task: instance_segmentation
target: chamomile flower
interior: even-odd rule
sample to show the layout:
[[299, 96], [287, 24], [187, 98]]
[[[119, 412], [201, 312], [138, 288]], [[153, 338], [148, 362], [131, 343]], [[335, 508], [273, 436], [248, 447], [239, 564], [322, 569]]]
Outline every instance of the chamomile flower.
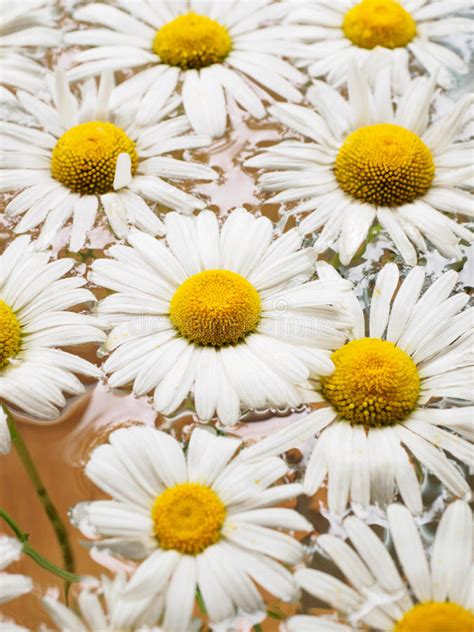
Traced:
[[342, 309], [343, 296], [351, 285], [341, 279], [333, 281], [308, 280], [314, 271], [314, 256], [310, 249], [301, 248], [302, 235], [293, 230], [276, 239], [270, 219], [255, 216], [242, 209], [233, 210], [221, 227], [214, 213], [206, 210], [191, 218], [173, 212], [166, 215], [166, 241], [138, 232], [127, 237], [131, 247], [114, 246], [108, 250], [114, 259], [96, 260], [92, 266], [92, 282], [116, 292], [99, 302], [98, 313], [113, 326], [105, 345], [105, 351], [113, 352], [104, 365], [111, 387], [121, 387], [133, 383], [133, 391], [138, 397], [154, 391], [154, 407], [165, 414], [174, 412], [192, 391], [198, 418], [209, 421], [216, 413], [223, 424], [236, 424], [242, 409], [259, 409], [271, 406], [294, 407], [302, 402], [298, 384], [312, 375], [329, 375], [333, 369], [329, 352], [345, 342], [347, 329], [351, 324]]
[[366, 78], [358, 66], [354, 65], [348, 81], [348, 100], [324, 82], [316, 81], [307, 94], [315, 110], [292, 104], [276, 104], [269, 109], [277, 120], [305, 136], [305, 141], [288, 141], [266, 148], [258, 155], [246, 161], [246, 166], [262, 168], [266, 171], [258, 180], [265, 191], [280, 192], [268, 202], [301, 202], [290, 212], [296, 214], [310, 212], [300, 224], [300, 229], [306, 233], [319, 232], [315, 247], [318, 253], [330, 247], [338, 251], [343, 265], [349, 263], [364, 241], [374, 220], [381, 224], [406, 262], [415, 266], [418, 251], [426, 251], [425, 237], [447, 258], [461, 258], [459, 240], [472, 241], [472, 233], [444, 213], [474, 216], [472, 196], [466, 190], [472, 183], [473, 172], [470, 141], [459, 141], [459, 135], [472, 112], [472, 94], [460, 99], [448, 114], [429, 125], [430, 110], [436, 81], [432, 78], [418, 78], [412, 81], [394, 109], [388, 73], [380, 73], [374, 89], [370, 88]]
[[[59, 630], [68, 630], [68, 632], [115, 632], [119, 630], [123, 632], [131, 632], [135, 630], [142, 632], [173, 632], [155, 624], [161, 616], [164, 604], [162, 596], [158, 596], [151, 604], [147, 601], [146, 606], [139, 600], [124, 601], [122, 595], [128, 583], [124, 574], [117, 574], [112, 581], [104, 575], [99, 582], [91, 578], [87, 578], [77, 597], [74, 609], [69, 608], [50, 595], [43, 597], [42, 602], [49, 615]], [[188, 630], [195, 630], [194, 624]]]
[[50, 252], [36, 253], [28, 235], [13, 240], [0, 257], [0, 398], [33, 416], [47, 419], [56, 418], [66, 402], [64, 394], [76, 395], [84, 392], [84, 387], [74, 373], [98, 378], [102, 373], [96, 366], [77, 356], [55, 347], [105, 341], [105, 336], [101, 328], [102, 324], [93, 316], [66, 310], [81, 304], [95, 302], [94, 294], [82, 287], [86, 280], [80, 276], [64, 277], [73, 267], [75, 262], [70, 259], [50, 260]]
[[141, 101], [137, 121], [143, 124], [147, 122], [156, 99], [169, 96], [178, 90], [182, 94], [185, 111], [196, 132], [217, 137], [225, 133], [227, 117], [226, 93], [230, 94], [241, 107], [255, 117], [260, 119], [266, 113], [261, 99], [271, 100], [268, 91], [288, 100], [298, 102], [302, 97], [294, 84], [304, 83], [304, 76], [283, 58], [304, 51], [300, 44], [307, 28], [300, 26], [280, 25], [285, 5], [271, 4], [267, 0], [251, 2], [230, 2], [226, 0], [175, 2], [147, 0], [118, 0], [110, 4], [89, 3], [73, 12], [74, 19], [91, 24], [95, 27], [66, 33], [67, 43], [91, 47], [74, 56], [78, 65], [69, 72], [70, 79], [77, 80], [108, 69], [123, 70], [148, 66], [120, 85], [113, 94], [114, 104], [120, 104], [131, 98]]
[[352, 546], [342, 540], [327, 534], [319, 536], [318, 545], [330, 557], [346, 579], [347, 583], [321, 571], [306, 569], [296, 571], [296, 578], [301, 587], [311, 595], [329, 604], [347, 621], [347, 625], [328, 620], [322, 617], [294, 616], [287, 621], [288, 632], [342, 632], [365, 629], [399, 632], [471, 632], [474, 627], [474, 606], [472, 586], [472, 513], [466, 502], [456, 501], [445, 510], [437, 529], [430, 557], [426, 556], [419, 528], [409, 511], [400, 504], [389, 505], [387, 513], [390, 534], [399, 564], [403, 572], [403, 579], [386, 547], [372, 529], [356, 517], [347, 517], [343, 524]]
[[0, 604], [7, 602], [20, 596], [29, 593], [33, 588], [33, 584], [30, 577], [20, 574], [15, 574], [3, 572], [6, 567], [21, 558], [22, 550], [22, 544], [15, 538], [11, 538], [0, 533]]
[[204, 207], [204, 203], [171, 184], [166, 180], [215, 179], [218, 174], [206, 166], [166, 156], [173, 151], [208, 145], [210, 138], [188, 133], [190, 126], [185, 116], [166, 118], [179, 105], [177, 99], [155, 104], [152, 122], [146, 126], [136, 125], [134, 108], [123, 108], [119, 111], [110, 109], [108, 103], [114, 84], [112, 74], [102, 74], [98, 87], [92, 78], [81, 86], [81, 96], [79, 100], [73, 95], [63, 73], [58, 71], [52, 93], [55, 105], [49, 105], [22, 90], [17, 93], [18, 100], [36, 122], [36, 128], [5, 122], [1, 129], [2, 161], [1, 191], [24, 190], [10, 201], [5, 210], [7, 217], [24, 216], [15, 227], [15, 232], [26, 232], [45, 222], [35, 246], [39, 248], [47, 247], [61, 228], [72, 218], [70, 249], [76, 251], [83, 247], [88, 230], [93, 226], [99, 209], [104, 211], [111, 228], [117, 236], [123, 237], [131, 225], [156, 235], [163, 230], [163, 224], [144, 200], [188, 212]]
[[[302, 545], [293, 537], [278, 530], [305, 531], [312, 529], [310, 524], [294, 510], [272, 506], [299, 495], [302, 489], [300, 483], [272, 486], [287, 473], [287, 467], [281, 459], [274, 457], [243, 464], [232, 457], [242, 443], [238, 439], [216, 436], [210, 431], [194, 428], [186, 453], [173, 436], [153, 428], [135, 426], [114, 431], [109, 438], [109, 443], [95, 448], [86, 467], [86, 475], [113, 499], [78, 504], [73, 510], [72, 518], [90, 538], [92, 530], [106, 539], [95, 543], [113, 552], [133, 552], [146, 558], [137, 569], [122, 594], [123, 602], [156, 603], [157, 596], [162, 595], [164, 604], [163, 627], [174, 632], [188, 632], [197, 588], [200, 592], [210, 621], [214, 623], [231, 619], [240, 611], [251, 613], [265, 611], [263, 600], [254, 582], [282, 600], [293, 600], [296, 594], [293, 576], [285, 566], [299, 563], [303, 554]], [[125, 628], [128, 624], [124, 607], [122, 621]]]
[[[312, 496], [328, 476], [328, 504], [330, 509], [339, 514], [345, 510], [348, 500], [366, 506], [370, 503], [390, 503], [397, 487], [406, 506], [414, 513], [422, 512], [422, 499], [414, 461], [420, 462], [440, 480], [452, 494], [461, 497], [470, 495], [469, 486], [457, 467], [445, 456], [445, 451], [468, 465], [472, 463], [473, 451], [468, 439], [473, 439], [472, 406], [454, 406], [453, 400], [473, 400], [473, 377], [473, 309], [464, 309], [469, 300], [468, 294], [460, 293], [450, 296], [457, 280], [455, 271], [444, 272], [422, 295], [425, 274], [422, 268], [414, 267], [399, 286], [399, 272], [396, 264], [387, 264], [377, 276], [368, 317], [369, 327], [366, 333], [364, 310], [353, 294], [346, 307], [356, 322], [350, 341], [331, 355], [336, 370], [314, 386], [327, 406], [294, 423], [245, 451], [245, 458], [249, 459], [282, 452], [296, 445], [313, 434], [321, 432], [306, 468], [304, 483], [306, 493]], [[338, 273], [326, 264], [318, 270], [321, 278], [337, 278]], [[444, 408], [429, 407], [431, 399], [447, 397]]]
[[437, 83], [448, 89], [453, 83], [453, 73], [463, 74], [468, 72], [468, 64], [446, 44], [448, 36], [450, 44], [455, 35], [472, 33], [474, 21], [466, 17], [452, 17], [457, 11], [468, 10], [473, 4], [468, 0], [454, 0], [450, 2], [427, 0], [339, 0], [325, 1], [311, 0], [302, 4], [290, 17], [290, 21], [310, 26], [318, 30], [315, 43], [307, 47], [312, 51], [308, 57], [309, 73], [316, 77], [326, 77], [329, 83], [338, 87], [346, 82], [350, 74], [351, 61], [357, 61], [371, 80], [375, 79], [377, 71], [382, 68], [391, 77], [398, 93], [406, 88], [410, 78], [409, 66], [415, 61], [429, 73], [437, 75]]

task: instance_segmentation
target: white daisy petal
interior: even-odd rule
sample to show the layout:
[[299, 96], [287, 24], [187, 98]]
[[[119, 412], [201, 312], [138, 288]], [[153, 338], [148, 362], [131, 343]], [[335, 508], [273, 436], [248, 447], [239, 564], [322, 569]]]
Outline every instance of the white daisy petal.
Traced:
[[211, 486], [215, 480], [227, 465], [241, 443], [239, 439], [228, 439], [224, 442], [217, 438], [209, 432], [197, 428], [193, 431], [188, 448], [187, 456], [188, 480], [196, 480], [206, 485]]
[[344, 612], [350, 612], [358, 609], [362, 604], [362, 599], [358, 593], [342, 582], [328, 574], [318, 571], [310, 569], [304, 569], [296, 572], [295, 577], [298, 584], [313, 596], [328, 603], [333, 607]]
[[411, 603], [406, 590], [394, 563], [385, 547], [380, 540], [370, 528], [358, 519], [352, 516], [344, 520], [344, 526], [350, 539], [360, 556], [365, 562], [371, 572], [383, 588], [390, 593], [400, 593], [404, 596], [399, 600]]
[[472, 560], [472, 514], [468, 504], [459, 500], [450, 505], [443, 515], [438, 527], [432, 552], [431, 565], [433, 599], [437, 601], [443, 601], [448, 598], [453, 601], [457, 601], [461, 596], [465, 586], [465, 582], [468, 578]]
[[452, 493], [462, 497], [469, 493], [469, 487], [465, 480], [454, 465], [448, 460], [440, 450], [425, 440], [406, 429], [401, 425], [394, 428], [403, 444], [404, 443], [420, 462], [424, 464]]
[[415, 523], [409, 511], [401, 505], [397, 504], [392, 504], [387, 508], [387, 513], [391, 534], [393, 538], [396, 551], [399, 559], [413, 591], [420, 602], [426, 601], [430, 601], [432, 597], [431, 590], [431, 578], [428, 563], [423, 550], [423, 546]]
[[351, 632], [352, 628], [323, 617], [319, 617], [304, 615], [297, 615], [289, 618], [285, 623], [288, 632]]
[[373, 292], [370, 310], [370, 322], [369, 324], [370, 336], [374, 338], [381, 338], [385, 332], [390, 311], [390, 305], [393, 295], [398, 283], [399, 276], [398, 267], [394, 264], [387, 264], [382, 270], [377, 277], [376, 284]]
[[208, 559], [207, 550], [203, 554], [197, 557], [197, 579], [198, 585], [206, 609], [212, 621], [222, 621], [231, 617], [233, 612], [233, 607], [232, 602], [224, 586], [220, 584], [213, 569]]
[[182, 556], [173, 574], [167, 590], [165, 610], [164, 626], [177, 632], [187, 632], [191, 618], [193, 609], [198, 575], [198, 561], [192, 556]]

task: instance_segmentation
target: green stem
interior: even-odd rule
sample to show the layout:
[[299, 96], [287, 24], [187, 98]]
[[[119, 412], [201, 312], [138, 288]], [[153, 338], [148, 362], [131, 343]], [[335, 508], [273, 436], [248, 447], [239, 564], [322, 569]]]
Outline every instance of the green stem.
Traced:
[[199, 589], [197, 589], [196, 592], [196, 599], [200, 610], [203, 614], [207, 614], [207, 613], [203, 599]]
[[4, 520], [12, 530], [17, 538], [23, 545], [23, 553], [27, 555], [35, 561], [38, 565], [69, 583], [72, 583], [81, 581], [81, 577], [60, 568], [51, 562], [33, 548], [28, 542], [29, 536], [26, 532], [22, 531], [20, 528], [10, 515], [4, 510], [0, 508], [0, 518]]
[[36, 493], [52, 525], [55, 532], [56, 538], [60, 547], [65, 568], [67, 572], [74, 573], [75, 567], [74, 558], [66, 528], [42, 481], [38, 471], [33, 461], [28, 449], [19, 432], [12, 415], [5, 405], [3, 407], [7, 417], [8, 426], [12, 441], [19, 457], [32, 483]]

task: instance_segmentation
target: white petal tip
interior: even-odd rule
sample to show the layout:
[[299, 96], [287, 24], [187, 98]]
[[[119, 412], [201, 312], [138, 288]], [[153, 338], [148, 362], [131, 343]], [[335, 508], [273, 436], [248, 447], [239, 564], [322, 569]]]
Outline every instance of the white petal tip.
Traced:
[[10, 453], [11, 447], [11, 437], [7, 421], [7, 416], [3, 408], [0, 405], [0, 455], [6, 455]]

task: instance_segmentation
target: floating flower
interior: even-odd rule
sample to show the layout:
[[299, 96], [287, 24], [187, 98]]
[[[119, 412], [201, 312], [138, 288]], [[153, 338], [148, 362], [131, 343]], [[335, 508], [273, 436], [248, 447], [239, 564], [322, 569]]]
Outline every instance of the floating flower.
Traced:
[[185, 116], [165, 118], [178, 104], [177, 100], [157, 103], [151, 124], [144, 126], [136, 125], [134, 109], [111, 110], [108, 105], [113, 85], [113, 75], [103, 74], [98, 87], [93, 79], [83, 83], [80, 103], [72, 93], [63, 72], [57, 72], [53, 94], [56, 105], [52, 106], [23, 91], [18, 91], [17, 96], [23, 107], [36, 121], [37, 129], [11, 123], [3, 123], [1, 141], [4, 150], [2, 160], [4, 169], [1, 179], [1, 191], [24, 190], [10, 201], [5, 210], [7, 216], [24, 215], [15, 228], [15, 232], [29, 231], [44, 222], [37, 244], [38, 249], [50, 245], [57, 232], [73, 217], [70, 247], [75, 252], [83, 247], [88, 230], [94, 225], [99, 207], [103, 208], [112, 229], [119, 238], [126, 234], [130, 225], [154, 234], [162, 232], [163, 224], [144, 199], [186, 212], [205, 207], [203, 202], [172, 185], [166, 180], [213, 179], [218, 175], [209, 167], [163, 155], [174, 151], [207, 145], [210, 138], [187, 133], [190, 127]]
[[474, 629], [474, 608], [472, 588], [472, 513], [466, 502], [456, 501], [446, 509], [438, 526], [431, 554], [431, 560], [427, 560], [417, 524], [406, 508], [399, 504], [390, 505], [387, 512], [390, 534], [405, 580], [400, 576], [394, 561], [386, 547], [372, 529], [356, 517], [347, 517], [343, 524], [348, 537], [354, 547], [331, 535], [319, 535], [318, 543], [347, 579], [350, 585], [325, 572], [309, 569], [297, 570], [296, 577], [301, 587], [316, 598], [328, 603], [348, 621], [348, 625], [338, 624], [322, 617], [294, 616], [287, 621], [288, 632], [348, 632], [361, 629], [390, 630], [397, 632], [470, 632]]
[[86, 280], [79, 276], [63, 278], [73, 267], [75, 262], [70, 259], [50, 261], [50, 252], [36, 253], [28, 236], [23, 236], [14, 240], [0, 256], [0, 398], [36, 417], [51, 419], [57, 417], [66, 400], [63, 394], [76, 395], [84, 392], [84, 386], [73, 373], [77, 373], [97, 378], [101, 376], [100, 369], [81, 358], [56, 348], [92, 342], [103, 342], [105, 338], [100, 321], [90, 315], [72, 312], [67, 310], [83, 303], [95, 302], [95, 297], [89, 290], [82, 288]]
[[[31, 578], [25, 575], [0, 572], [0, 604], [7, 602], [32, 591], [33, 585]], [[0, 571], [4, 571], [7, 566], [21, 558], [22, 549], [22, 545], [17, 539], [8, 537], [0, 533]]]
[[308, 47], [311, 51], [308, 60], [310, 74], [317, 77], [325, 76], [331, 85], [340, 86], [350, 77], [351, 62], [355, 60], [363, 67], [364, 73], [374, 80], [381, 67], [387, 75], [391, 77], [398, 92], [402, 92], [410, 82], [409, 64], [416, 60], [429, 74], [436, 74], [438, 84], [448, 89], [453, 83], [452, 73], [466, 74], [469, 68], [467, 63], [447, 46], [437, 41], [449, 37], [449, 44], [452, 44], [453, 36], [463, 32], [467, 35], [472, 32], [474, 22], [466, 17], [452, 17], [453, 12], [469, 9], [470, 0], [455, 0], [451, 2], [399, 0], [334, 0], [330, 3], [312, 0], [304, 3], [304, 9], [296, 10], [290, 20], [319, 29], [314, 40], [320, 40]]
[[99, 303], [98, 312], [114, 326], [104, 348], [113, 352], [104, 365], [111, 386], [120, 387], [133, 383], [133, 392], [139, 397], [154, 390], [154, 407], [165, 414], [173, 413], [192, 390], [198, 417], [203, 420], [210, 420], [216, 413], [223, 424], [236, 424], [241, 409], [260, 409], [271, 406], [295, 407], [302, 403], [298, 385], [312, 375], [329, 375], [333, 369], [329, 351], [344, 343], [349, 322], [341, 308], [343, 295], [351, 286], [347, 281], [308, 281], [314, 270], [314, 257], [310, 249], [301, 249], [302, 237], [295, 229], [276, 239], [270, 219], [258, 218], [242, 209], [232, 211], [221, 229], [214, 213], [205, 210], [196, 217], [186, 217], [170, 212], [165, 219], [167, 231], [166, 242], [138, 232], [129, 235], [131, 247], [115, 246], [108, 251], [115, 258], [96, 260], [92, 266], [92, 282], [116, 292]]
[[[328, 505], [334, 512], [343, 513], [349, 499], [364, 506], [372, 503], [389, 504], [397, 487], [407, 507], [415, 514], [423, 511], [420, 487], [412, 460], [417, 460], [430, 471], [456, 496], [469, 495], [469, 486], [457, 467], [444, 455], [445, 450], [468, 466], [472, 461], [472, 446], [460, 436], [473, 439], [472, 407], [452, 405], [451, 400], [473, 400], [472, 375], [472, 309], [463, 310], [470, 298], [462, 292], [449, 297], [459, 276], [453, 271], [445, 272], [421, 295], [425, 274], [422, 268], [415, 266], [399, 286], [399, 272], [396, 264], [387, 264], [378, 275], [371, 299], [368, 336], [365, 329], [363, 309], [354, 295], [346, 304], [356, 323], [351, 340], [332, 354], [335, 370], [330, 376], [323, 377], [315, 387], [328, 407], [313, 413], [246, 450], [244, 458], [249, 459], [282, 452], [321, 431], [306, 469], [304, 484], [306, 494], [313, 495], [328, 475]], [[338, 278], [337, 271], [326, 265], [318, 271], [322, 279]], [[444, 408], [428, 407], [432, 398], [448, 398]]]
[[80, 64], [68, 73], [73, 81], [98, 73], [105, 69], [123, 70], [153, 64], [122, 83], [113, 94], [114, 103], [120, 104], [132, 98], [140, 102], [137, 121], [141, 124], [147, 123], [155, 102], [171, 95], [178, 89], [182, 95], [185, 111], [193, 127], [198, 133], [220, 136], [225, 132], [227, 119], [226, 92], [245, 110], [258, 119], [266, 114], [261, 99], [271, 99], [264, 89], [290, 101], [301, 101], [301, 95], [294, 85], [304, 83], [304, 76], [282, 58], [304, 51], [298, 43], [307, 30], [303, 27], [279, 25], [285, 6], [276, 4], [266, 6], [268, 2], [230, 3], [220, 0], [204, 3], [193, 0], [189, 3], [157, 3], [150, 0], [131, 1], [116, 1], [113, 6], [100, 3], [90, 3], [74, 12], [74, 19], [95, 25], [93, 29], [83, 29], [67, 33], [65, 38], [68, 43], [94, 47], [77, 54], [74, 60]]
[[272, 486], [289, 471], [282, 459], [272, 457], [247, 464], [232, 459], [242, 442], [238, 439], [219, 437], [203, 429], [194, 429], [186, 453], [173, 436], [150, 427], [130, 427], [114, 431], [109, 438], [109, 444], [100, 446], [94, 450], [86, 467], [86, 476], [114, 499], [81, 503], [73, 509], [72, 518], [89, 537], [92, 529], [107, 539], [95, 543], [112, 551], [141, 553], [146, 558], [137, 569], [122, 594], [124, 604], [122, 626], [128, 627], [124, 606], [130, 602], [155, 603], [160, 594], [164, 599], [164, 628], [177, 632], [188, 632], [198, 588], [211, 623], [233, 619], [239, 609], [248, 613], [265, 611], [263, 600], [253, 581], [286, 602], [296, 597], [293, 575], [284, 567], [302, 561], [303, 546], [294, 538], [276, 529], [303, 531], [311, 530], [311, 525], [294, 510], [272, 506], [298, 495], [303, 488], [297, 483]]
[[468, 95], [457, 102], [448, 114], [429, 125], [429, 113], [435, 87], [435, 78], [418, 78], [411, 82], [394, 111], [387, 73], [380, 73], [374, 90], [370, 89], [367, 81], [357, 66], [353, 66], [348, 82], [349, 96], [347, 100], [325, 83], [316, 80], [307, 95], [316, 110], [292, 104], [276, 104], [269, 109], [278, 120], [306, 137], [305, 141], [287, 141], [264, 149], [261, 154], [246, 161], [245, 165], [272, 170], [260, 176], [260, 186], [267, 191], [281, 191], [267, 202], [282, 203], [304, 200], [293, 209], [292, 213], [311, 212], [299, 225], [306, 234], [322, 229], [315, 243], [317, 253], [332, 247], [338, 251], [343, 264], [347, 265], [362, 245], [375, 219], [385, 229], [406, 262], [415, 266], [417, 259], [416, 250], [426, 251], [425, 236], [444, 257], [460, 259], [462, 255], [458, 243], [460, 239], [471, 241], [473, 233], [443, 213], [473, 214], [472, 198], [465, 189], [472, 183], [471, 144], [458, 140], [474, 97]]
[[[161, 615], [164, 606], [162, 596], [158, 596], [151, 604], [147, 601], [146, 607], [140, 600], [124, 601], [122, 596], [127, 584], [126, 576], [119, 574], [112, 580], [103, 575], [99, 584], [97, 581], [85, 581], [76, 599], [76, 608], [72, 610], [50, 595], [43, 597], [42, 602], [49, 615], [60, 630], [68, 630], [68, 632], [115, 632], [119, 630], [123, 632], [131, 632], [135, 630], [142, 632], [174, 632], [155, 625]], [[200, 629], [192, 624], [189, 628], [189, 632]]]

